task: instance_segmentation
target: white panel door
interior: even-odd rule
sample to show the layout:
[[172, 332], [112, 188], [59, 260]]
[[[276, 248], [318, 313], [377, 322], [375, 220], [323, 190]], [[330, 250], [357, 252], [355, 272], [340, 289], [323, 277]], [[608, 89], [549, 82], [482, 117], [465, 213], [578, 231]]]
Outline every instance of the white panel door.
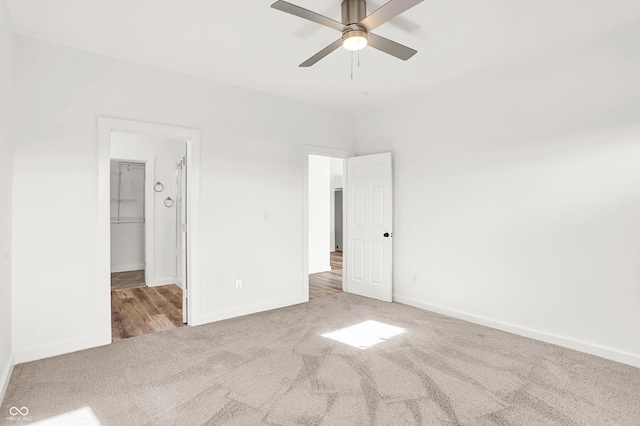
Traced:
[[391, 152], [347, 158], [347, 218], [346, 229], [347, 245], [346, 291], [352, 293], [385, 301], [392, 302], [392, 227], [393, 223], [392, 212], [392, 177]]

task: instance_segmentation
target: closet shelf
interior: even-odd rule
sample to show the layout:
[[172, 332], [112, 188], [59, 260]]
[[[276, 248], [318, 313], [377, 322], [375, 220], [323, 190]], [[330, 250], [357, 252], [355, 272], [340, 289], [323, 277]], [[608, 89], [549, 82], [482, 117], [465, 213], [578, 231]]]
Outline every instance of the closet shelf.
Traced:
[[[110, 198], [111, 204], [111, 224], [129, 224], [144, 223], [144, 165], [139, 168], [132, 163], [118, 161], [116, 162], [112, 161], [112, 169], [117, 167], [118, 171], [117, 188], [117, 192], [115, 191], [116, 187], [112, 185]], [[126, 215], [124, 215], [121, 207], [125, 206]], [[129, 216], [137, 213], [142, 216]]]
[[144, 217], [131, 217], [127, 218], [119, 217], [121, 218], [112, 217], [111, 220], [111, 224], [123, 224], [128, 223], [126, 224], [133, 223], [145, 223], [145, 221]]

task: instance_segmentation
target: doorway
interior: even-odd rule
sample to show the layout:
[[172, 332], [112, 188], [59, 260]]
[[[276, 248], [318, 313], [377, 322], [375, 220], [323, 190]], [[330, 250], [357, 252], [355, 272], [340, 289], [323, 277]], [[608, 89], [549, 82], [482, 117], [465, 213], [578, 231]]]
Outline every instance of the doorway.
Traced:
[[307, 159], [308, 205], [308, 231], [309, 299], [328, 296], [343, 291], [343, 208], [343, 190], [344, 160], [340, 158], [310, 154]]
[[187, 284], [186, 271], [186, 230], [184, 218], [186, 207], [185, 191], [186, 141], [152, 135], [143, 135], [112, 131], [110, 139], [111, 173], [110, 185], [111, 231], [111, 317], [112, 339], [118, 340], [184, 326], [187, 320], [184, 292]]
[[[182, 140], [186, 153], [183, 157], [188, 167], [184, 171], [184, 205], [189, 207], [184, 213], [185, 244], [184, 285], [182, 293], [182, 305], [185, 309], [186, 323], [190, 325], [197, 325], [202, 323], [199, 304], [194, 302], [199, 300], [200, 290], [200, 239], [199, 235], [200, 223], [199, 219], [200, 203], [200, 171], [201, 131], [197, 129], [99, 116], [97, 121], [98, 137], [98, 229], [99, 262], [96, 281], [99, 291], [98, 305], [100, 321], [99, 345], [112, 343], [111, 286], [111, 272], [110, 175], [112, 152], [112, 135], [117, 133]], [[154, 257], [147, 255], [146, 247], [154, 237], [153, 233], [147, 233], [146, 229], [151, 223], [145, 221], [145, 250], [146, 271], [152, 270], [149, 264], [154, 262]], [[145, 186], [145, 191], [154, 193], [155, 180]], [[173, 174], [165, 179], [172, 188], [177, 177]], [[118, 159], [138, 161], [142, 160], [125, 156]], [[155, 158], [142, 158], [145, 163]], [[145, 202], [145, 209], [154, 204]], [[145, 280], [150, 281], [149, 274], [145, 273]], [[176, 265], [176, 260], [172, 257], [171, 265]], [[174, 256], [177, 248], [171, 247]]]
[[343, 246], [342, 291], [389, 302], [393, 301], [393, 185], [392, 156], [390, 152], [353, 156], [348, 151], [314, 146], [303, 146], [303, 295], [309, 296], [309, 273], [313, 272], [309, 253], [314, 247], [310, 242], [310, 215], [314, 210], [309, 198], [310, 188], [309, 158], [315, 156], [340, 158], [344, 160], [343, 177]]

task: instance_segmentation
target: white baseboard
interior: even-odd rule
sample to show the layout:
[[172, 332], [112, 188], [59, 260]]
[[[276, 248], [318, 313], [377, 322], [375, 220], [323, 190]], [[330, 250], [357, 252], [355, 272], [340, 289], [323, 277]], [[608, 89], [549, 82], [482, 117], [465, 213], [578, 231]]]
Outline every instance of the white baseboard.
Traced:
[[299, 296], [291, 298], [281, 299], [265, 303], [259, 304], [207, 314], [201, 315], [196, 319], [195, 317], [192, 325], [201, 325], [227, 319], [280, 308], [293, 305], [307, 302], [309, 300], [303, 296]]
[[8, 387], [15, 363], [15, 358], [12, 353], [9, 359], [7, 365], [2, 366], [2, 370], [0, 374], [0, 405], [1, 405]]
[[324, 272], [331, 271], [331, 267], [330, 264], [325, 265], [311, 267], [310, 265], [308, 273], [311, 274], [319, 273]]
[[75, 339], [48, 345], [33, 347], [15, 351], [15, 363], [18, 364], [42, 359], [69, 353], [109, 344], [111, 343], [111, 336], [106, 340], [94, 335], [93, 337]]
[[123, 272], [140, 270], [144, 270], [145, 268], [145, 264], [143, 263], [141, 264], [130, 265], [112, 266], [111, 269], [111, 273]]
[[423, 302], [394, 293], [393, 301], [471, 322], [541, 341], [553, 344], [597, 356], [636, 367], [640, 367], [640, 355], [638, 355], [580, 341], [561, 336], [550, 334], [506, 323], [448, 308]]
[[170, 278], [166, 278], [154, 279], [152, 283], [148, 282], [146, 283], [148, 287], [153, 287], [166, 285], [171, 284], [176, 284], [176, 277], [168, 277]]

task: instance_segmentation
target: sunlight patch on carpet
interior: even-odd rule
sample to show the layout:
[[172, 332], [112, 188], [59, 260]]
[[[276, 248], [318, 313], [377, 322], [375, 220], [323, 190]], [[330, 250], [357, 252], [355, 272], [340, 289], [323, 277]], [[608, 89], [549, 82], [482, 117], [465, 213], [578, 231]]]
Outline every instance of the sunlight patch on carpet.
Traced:
[[361, 323], [333, 331], [328, 333], [322, 334], [322, 336], [362, 349], [366, 349], [391, 338], [406, 332], [405, 329], [393, 326], [372, 320], [368, 320]]
[[67, 412], [32, 424], [34, 426], [38, 425], [41, 426], [58, 426], [56, 425], [65, 426], [101, 426], [100, 422], [93, 411], [90, 407], [84, 407], [79, 409]]

